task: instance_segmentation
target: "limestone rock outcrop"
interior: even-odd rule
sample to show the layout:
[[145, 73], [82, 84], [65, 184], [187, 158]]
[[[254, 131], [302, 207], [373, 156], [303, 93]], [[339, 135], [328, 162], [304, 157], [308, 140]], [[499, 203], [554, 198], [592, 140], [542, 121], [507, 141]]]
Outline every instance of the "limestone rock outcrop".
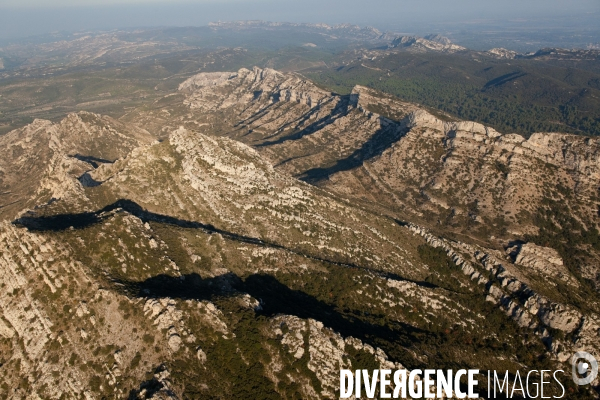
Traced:
[[450, 52], [450, 53], [467, 50], [466, 48], [452, 43], [448, 38], [438, 35], [429, 35], [424, 38], [412, 36], [400, 36], [394, 39], [389, 45], [390, 48], [407, 48], [414, 51], [429, 51]]
[[[0, 138], [0, 185], [20, 203], [0, 209], [0, 366], [5, 373], [0, 380], [0, 394], [10, 398], [145, 398], [260, 397], [266, 393], [299, 398], [335, 398], [341, 368], [418, 368], [501, 363], [509, 368], [561, 367], [576, 349], [600, 355], [598, 303], [590, 282], [596, 279], [597, 185], [600, 175], [599, 140], [547, 132], [525, 137], [502, 133], [480, 124], [456, 119], [357, 85], [348, 95], [331, 94], [300, 75], [256, 68], [196, 75], [180, 85], [177, 99], [184, 99], [177, 113], [146, 114], [147, 121], [164, 121], [159, 141], [140, 128], [89, 113], [72, 114], [59, 123], [39, 121]], [[429, 37], [438, 46], [450, 46], [444, 38]]]

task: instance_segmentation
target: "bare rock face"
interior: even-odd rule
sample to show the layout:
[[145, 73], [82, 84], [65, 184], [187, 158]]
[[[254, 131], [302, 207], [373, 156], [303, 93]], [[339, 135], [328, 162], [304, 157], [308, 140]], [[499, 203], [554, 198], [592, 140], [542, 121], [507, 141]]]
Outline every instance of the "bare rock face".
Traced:
[[[594, 214], [596, 210], [588, 199], [596, 197], [595, 186], [600, 170], [600, 142], [596, 139], [557, 134], [534, 134], [527, 140], [515, 134], [503, 135], [480, 124], [469, 122], [445, 122], [423, 110], [410, 113], [405, 122], [407, 131], [376, 157], [366, 159], [354, 168], [337, 170], [319, 183], [336, 192], [382, 204], [393, 210], [411, 210], [416, 217], [425, 212], [433, 212], [440, 219], [449, 218], [466, 223], [470, 220], [493, 226], [499, 220], [505, 220], [511, 233], [516, 236], [538, 232], [530, 216], [539, 213], [547, 216], [550, 208], [564, 203], [571, 215], [577, 215], [584, 221], [587, 229], [593, 229], [596, 224]], [[361, 189], [366, 185], [370, 190]]]
[[448, 38], [438, 35], [429, 35], [424, 38], [412, 36], [399, 36], [392, 41], [389, 46], [391, 48], [403, 48], [415, 51], [433, 51], [454, 53], [454, 52], [467, 50], [466, 48], [452, 43]]
[[432, 34], [425, 36], [424, 39], [434, 42], [446, 45], [448, 45], [452, 43], [450, 39], [444, 36], [437, 34]]
[[[585, 231], [587, 240], [574, 249], [593, 253], [600, 146], [597, 139], [542, 132], [529, 138], [501, 133], [480, 124], [455, 119], [359, 86], [343, 97], [319, 88], [300, 75], [255, 68], [235, 72], [200, 74], [182, 83], [179, 94], [185, 98], [185, 113], [167, 121], [165, 141], [153, 141], [143, 130], [87, 113], [71, 115], [58, 125], [43, 120], [0, 138], [6, 152], [0, 156], [0, 184], [24, 203], [0, 209], [4, 219], [19, 214], [12, 222], [0, 221], [0, 363], [5, 373], [0, 379], [0, 394], [16, 398], [61, 397], [164, 399], [213, 397], [252, 398], [268, 392], [295, 398], [335, 398], [340, 368], [385, 368], [478, 362], [481, 358], [516, 368], [537, 367], [540, 357], [560, 368], [576, 348], [600, 354], [598, 303], [559, 246], [548, 237], [548, 247], [526, 242], [503, 250], [500, 245], [527, 233], [533, 237], [542, 226], [552, 233], [558, 220], [565, 239]], [[594, 278], [597, 271], [592, 263], [581, 275]], [[443, 38], [428, 38], [439, 46], [448, 46]], [[453, 232], [452, 241], [438, 232]], [[545, 225], [538, 224], [547, 215], [553, 216]]]
[[[262, 301], [262, 287], [278, 295], [286, 288], [271, 275], [278, 270], [311, 274], [332, 266], [365, 274], [364, 280], [377, 279], [378, 293], [369, 310], [408, 303], [388, 293], [386, 274], [400, 274], [400, 266], [412, 275], [424, 267], [410, 264], [404, 246], [410, 235], [393, 220], [367, 212], [275, 170], [255, 149], [230, 139], [210, 136], [182, 128], [173, 131], [168, 141], [139, 146], [117, 162], [103, 164], [87, 173], [100, 185], [81, 187], [81, 204], [69, 208], [57, 201], [28, 211], [12, 223], [0, 223], [0, 267], [3, 277], [0, 298], [0, 345], [7, 348], [5, 383], [20, 382], [20, 397], [101, 396], [152, 398], [174, 398], [192, 386], [196, 394], [232, 390], [227, 366], [215, 366], [215, 361], [237, 356], [234, 366], [241, 377], [251, 361], [267, 380], [288, 379], [287, 347], [294, 348], [290, 356], [305, 367], [293, 371], [292, 379], [301, 381], [300, 393], [315, 399], [334, 392], [338, 365], [350, 365], [354, 350], [369, 353], [376, 364], [396, 365], [369, 344], [352, 341], [350, 349], [342, 336], [319, 320], [298, 318], [299, 330], [311, 335], [308, 343], [294, 331], [276, 347], [270, 339], [271, 309], [259, 317], [264, 306], [283, 307], [287, 301]], [[169, 366], [169, 376], [161, 368], [150, 380], [145, 375], [162, 363]], [[248, 341], [243, 323], [250, 324], [252, 339]], [[243, 317], [220, 310], [223, 304]], [[260, 285], [251, 285], [252, 278], [262, 280]], [[317, 307], [329, 307], [316, 301]], [[436, 305], [434, 312], [443, 313]]]
[[[382, 240], [391, 252], [385, 253], [377, 250], [378, 257], [369, 262], [385, 268], [386, 263], [392, 265], [401, 260], [395, 240], [376, 230], [381, 220], [359, 212], [338, 200], [324, 199], [310, 186], [280, 173], [253, 148], [227, 138], [204, 135], [181, 128], [173, 132], [168, 141], [135, 150], [123, 161], [101, 169], [101, 178], [92, 173], [94, 179], [106, 182], [98, 187], [111, 192], [118, 198], [127, 198], [146, 211], [161, 215], [166, 206], [171, 211], [171, 215], [183, 221], [200, 221], [215, 232], [221, 232], [231, 238], [240, 235], [291, 248], [314, 255], [326, 253], [349, 263], [355, 255], [370, 249], [380, 249]], [[350, 231], [363, 237], [362, 244], [351, 251], [345, 248], [343, 237]], [[255, 250], [245, 249], [248, 253], [257, 256], [275, 251], [271, 249]], [[348, 211], [362, 223], [358, 224], [347, 219]], [[309, 239], [318, 234], [318, 242], [298, 238]]]
[[242, 69], [235, 73], [216, 74], [212, 73], [203, 73], [189, 79], [180, 86], [180, 91], [186, 95], [185, 103], [191, 111], [212, 110], [214, 117], [199, 113], [194, 114], [197, 125], [204, 126], [255, 147], [262, 155], [289, 174], [301, 176], [312, 169], [333, 167], [340, 158], [351, 158], [349, 165], [359, 163], [361, 158], [377, 153], [390, 142], [399, 138], [403, 130], [401, 124], [379, 114], [377, 110], [385, 111], [399, 120], [418, 108], [413, 105], [393, 100], [364, 87], [356, 86], [349, 96], [336, 96], [316, 86], [299, 75], [282, 73], [272, 70], [255, 68], [251, 70]]
[[[81, 365], [85, 363], [93, 367], [91, 341], [95, 349], [106, 344], [103, 338], [109, 338], [114, 347], [123, 349], [114, 355], [114, 361], [104, 357], [100, 384], [106, 389], [114, 385], [122, 374], [132, 376], [129, 366], [142, 340], [131, 333], [136, 323], [123, 326], [124, 319], [116, 307], [121, 302], [126, 302], [124, 296], [101, 290], [94, 285], [80, 262], [76, 260], [72, 247], [45, 235], [18, 228], [4, 221], [0, 226], [0, 266], [3, 290], [0, 296], [0, 334], [11, 341], [13, 350], [4, 361], [7, 367], [21, 365], [5, 376], [5, 383], [10, 379], [21, 383], [11, 391], [16, 397], [31, 397], [32, 393], [43, 393], [47, 396], [58, 397], [65, 393], [78, 397], [84, 397], [90, 388], [90, 375], [82, 372]], [[30, 380], [30, 376], [41, 376], [41, 379]], [[106, 305], [113, 301], [113, 307]]]
[[[85, 198], [81, 186], [91, 183], [84, 177], [81, 182], [77, 179], [101, 165], [125, 156], [130, 151], [142, 144], [150, 142], [150, 135], [141, 129], [134, 127], [128, 127], [113, 119], [86, 112], [71, 114], [59, 123], [54, 124], [48, 121], [36, 120], [32, 124], [4, 135], [0, 139], [0, 147], [4, 149], [0, 159], [0, 219], [15, 217], [17, 212], [31, 206], [59, 199], [76, 202]], [[17, 175], [9, 171], [22, 171]]]
[[515, 263], [527, 267], [534, 268], [545, 274], [552, 275], [560, 278], [561, 279], [568, 280], [570, 275], [564, 266], [562, 259], [556, 250], [549, 248], [536, 245], [532, 243], [527, 243], [523, 244], [518, 244], [507, 249], [507, 253], [512, 257]]
[[313, 394], [322, 398], [333, 398], [339, 386], [339, 369], [355, 369], [350, 360], [349, 352], [357, 351], [362, 353], [382, 368], [394, 370], [404, 368], [401, 364], [390, 361], [383, 350], [371, 346], [353, 337], [344, 338], [338, 333], [325, 327], [322, 322], [311, 319], [305, 320], [289, 315], [280, 315], [271, 321], [273, 335], [280, 340], [287, 350], [296, 359], [302, 359], [307, 353], [308, 359], [308, 368], [315, 373], [321, 384], [322, 392]]
[[314, 106], [330, 96], [328, 92], [318, 89], [311, 84], [294, 75], [286, 75], [271, 69], [260, 69], [255, 67], [252, 71], [244, 68], [240, 69], [237, 73], [202, 73], [188, 79], [179, 86], [179, 90], [190, 95], [184, 102], [193, 109], [210, 110], [224, 109], [234, 106], [251, 102], [263, 96], [268, 103], [280, 101], [293, 102]]
[[[521, 327], [531, 329], [544, 339], [551, 343], [550, 349], [555, 357], [564, 362], [573, 353], [583, 348], [595, 354], [599, 351], [597, 344], [600, 334], [597, 323], [599, 316], [595, 313], [584, 314], [568, 304], [557, 302], [536, 292], [536, 288], [547, 292], [547, 285], [531, 287], [527, 275], [522, 275], [522, 265], [512, 265], [497, 258], [493, 251], [464, 243], [450, 241], [431, 235], [427, 230], [409, 223], [408, 229], [416, 234], [421, 235], [431, 246], [443, 249], [461, 271], [473, 281], [487, 288], [486, 300], [496, 304]], [[554, 250], [538, 246], [528, 246], [525, 244], [512, 247], [513, 252], [525, 248], [523, 252], [525, 261], [540, 262], [543, 257], [557, 265], [560, 261]], [[550, 335], [547, 328], [573, 334], [573, 341], [565, 341], [554, 338]], [[570, 290], [576, 290], [578, 283], [569, 278]], [[465, 260], [464, 255], [470, 253], [473, 257]], [[542, 272], [545, 277], [549, 275], [545, 267]], [[558, 279], [564, 279], [559, 274]]]
[[[332, 191], [392, 212], [401, 219], [415, 220], [426, 225], [446, 225], [467, 236], [475, 234], [494, 245], [492, 237], [507, 240], [540, 233], [540, 222], [545, 220], [558, 231], [563, 228], [548, 216], [560, 211], [573, 231], [592, 233], [597, 228], [596, 183], [600, 178], [600, 143], [598, 139], [555, 133], [536, 133], [527, 139], [517, 134], [503, 134], [479, 123], [463, 121], [407, 103], [359, 85], [346, 97], [325, 92], [300, 76], [255, 68], [251, 71], [242, 69], [236, 73], [201, 74], [188, 80], [180, 89], [190, 110], [214, 110], [207, 114], [194, 114], [195, 124], [216, 134], [234, 138], [252, 146], [278, 170]], [[597, 254], [592, 252], [591, 258], [579, 261], [581, 275], [597, 281]]]
[[485, 53], [493, 57], [501, 59], [512, 59], [516, 58], [517, 54], [515, 51], [508, 50], [503, 48], [494, 48], [489, 50]]

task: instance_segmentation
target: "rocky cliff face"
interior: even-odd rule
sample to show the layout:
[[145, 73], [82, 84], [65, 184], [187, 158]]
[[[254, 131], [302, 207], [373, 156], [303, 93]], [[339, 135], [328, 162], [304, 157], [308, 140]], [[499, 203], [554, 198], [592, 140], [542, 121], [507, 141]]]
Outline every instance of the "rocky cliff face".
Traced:
[[496, 58], [505, 59], [512, 59], [516, 58], [517, 54], [515, 51], [513, 51], [503, 48], [493, 48], [485, 52], [489, 55]]
[[[592, 256], [582, 261], [581, 272], [585, 278], [595, 279], [598, 260], [594, 249], [598, 226], [598, 182], [600, 163], [600, 143], [597, 139], [556, 133], [536, 133], [527, 140], [517, 134], [503, 134], [477, 123], [453, 120], [360, 86], [346, 97], [325, 92], [299, 76], [256, 69], [229, 74], [201, 74], [183, 83], [179, 89], [186, 94], [185, 104], [192, 110], [212, 111], [209, 116], [193, 115], [193, 119], [202, 126], [210, 126], [213, 133], [238, 139], [253, 146], [279, 170], [344, 195], [382, 207], [401, 218], [439, 225], [497, 246], [499, 238], [506, 247], [511, 240], [546, 234], [558, 234], [563, 228], [573, 232], [584, 232], [590, 239], [575, 245], [591, 251]], [[221, 121], [237, 121], [230, 124]]]
[[[522, 276], [527, 285], [564, 303], [585, 303], [588, 293], [586, 287], [590, 281], [597, 285], [598, 263], [598, 189], [600, 142], [596, 139], [556, 133], [537, 133], [527, 139], [515, 134], [503, 134], [477, 123], [453, 120], [443, 115], [435, 116], [429, 111], [359, 86], [348, 97], [324, 93], [299, 76], [279, 75], [277, 85], [271, 80], [262, 88], [261, 71], [254, 70], [252, 90], [260, 88], [261, 97], [236, 97], [236, 101], [221, 104], [240, 119], [236, 126], [220, 128], [219, 134], [229, 135], [250, 144], [272, 161], [277, 169], [400, 218], [421, 222], [439, 232], [460, 233], [467, 241], [509, 252], [512, 258], [500, 257]], [[573, 297], [566, 298], [547, 286], [571, 285]], [[555, 246], [560, 252], [530, 243], [523, 245], [512, 244], [515, 239], [526, 239]], [[566, 311], [563, 319], [571, 321], [570, 329], [574, 329], [580, 319], [570, 317]], [[295, 91], [292, 97], [279, 96], [280, 88]], [[232, 89], [220, 83], [219, 97]], [[198, 107], [191, 94], [187, 103], [190, 108]], [[240, 88], [234, 78], [226, 84]], [[496, 303], [505, 301], [496, 294]], [[305, 102], [306, 98], [319, 99], [313, 102]]]
[[[287, 294], [280, 280], [301, 278], [304, 274], [365, 276], [383, 283], [398, 280], [400, 264], [407, 266], [406, 273], [417, 279], [428, 267], [408, 261], [407, 249], [399, 244], [411, 239], [396, 222], [361, 211], [294, 179], [279, 174], [251, 148], [229, 139], [208, 137], [182, 128], [172, 133], [168, 142], [149, 144], [134, 149], [127, 157], [89, 171], [90, 179], [100, 184], [78, 188], [83, 194], [75, 203], [64, 197], [22, 215], [15, 222], [4, 221], [1, 232], [3, 280], [2, 313], [3, 366], [11, 371], [0, 386], [13, 397], [27, 397], [35, 393], [45, 397], [78, 396], [93, 398], [100, 395], [175, 398], [184, 394], [237, 393], [222, 377], [221, 365], [231, 340], [241, 356], [239, 368], [246, 368], [245, 360], [254, 358], [269, 379], [302, 382], [294, 387], [302, 397], [333, 397], [335, 384], [330, 381], [339, 365], [351, 366], [357, 350], [375, 362], [388, 362], [385, 353], [352, 337], [353, 330], [338, 317], [343, 335], [308, 317], [333, 313], [329, 305], [309, 295]], [[255, 320], [265, 307], [266, 313], [310, 326], [310, 346], [300, 343], [306, 357], [282, 335], [270, 331], [248, 339], [246, 329], [265, 329], [281, 320]], [[287, 359], [292, 348], [308, 369], [291, 369]], [[352, 343], [352, 352], [342, 345], [330, 349], [329, 336]], [[251, 318], [244, 324], [224, 312], [232, 308]], [[270, 360], [253, 353], [252, 347], [264, 341]], [[376, 298], [370, 308], [384, 310], [385, 305]], [[77, 176], [66, 174], [64, 179], [77, 186]], [[359, 301], [358, 294], [347, 292], [349, 302]], [[340, 360], [328, 357], [334, 350]], [[185, 377], [194, 372], [194, 383]], [[368, 284], [355, 288], [363, 293]], [[304, 317], [285, 315], [295, 311]], [[294, 300], [288, 305], [281, 297]], [[439, 297], [431, 290], [431, 299]], [[243, 375], [240, 369], [232, 377]], [[20, 382], [15, 392], [13, 382]]]
[[400, 36], [394, 39], [389, 45], [390, 48], [401, 48], [413, 51], [421, 52], [428, 51], [432, 51], [453, 53], [459, 51], [464, 51], [468, 49], [452, 43], [448, 38], [438, 35], [429, 35], [424, 38], [412, 36]]
[[[593, 228], [598, 176], [598, 141], [559, 134], [536, 134], [527, 140], [470, 122], [458, 121], [358, 85], [348, 96], [333, 95], [298, 75], [254, 68], [224, 73], [201, 74], [184, 81], [161, 112], [139, 112], [132, 120], [159, 127], [161, 142], [137, 126], [86, 113], [70, 115], [58, 124], [40, 121], [0, 138], [1, 187], [15, 203], [0, 209], [0, 394], [7, 398], [96, 398], [165, 399], [210, 397], [253, 398], [336, 398], [340, 368], [452, 368], [457, 365], [482, 369], [540, 369], [544, 366], [560, 367], [575, 349], [600, 354], [598, 297], [583, 277], [593, 275], [596, 265], [576, 266], [548, 236], [548, 244], [519, 240], [559, 224], [566, 241], [588, 234], [579, 246], [589, 260], [594, 258]], [[579, 398], [594, 396], [564, 382]]]
[[125, 155], [134, 148], [153, 140], [148, 133], [136, 127], [127, 127], [113, 119], [83, 112], [78, 114], [72, 114], [57, 124], [42, 120], [37, 120], [25, 127], [0, 137], [0, 145], [4, 150], [0, 162], [0, 218], [14, 218], [18, 211], [56, 199], [64, 198], [70, 201], [75, 201], [84, 196], [81, 183], [71, 177], [81, 177], [87, 172], [105, 163], [110, 163]]
[[401, 123], [369, 110], [369, 108], [383, 111], [399, 121], [417, 108], [411, 104], [391, 101], [384, 96], [380, 97], [364, 87], [357, 86], [349, 96], [338, 96], [325, 91], [298, 75], [284, 74], [271, 70], [255, 69], [251, 71], [243, 69], [236, 73], [228, 74], [201, 74], [186, 81], [179, 88], [186, 96], [185, 104], [193, 111], [215, 111], [205, 116], [199, 112], [193, 114], [197, 125], [210, 126], [212, 132], [237, 139], [253, 146], [284, 172], [298, 176], [305, 174], [322, 175], [318, 168], [336, 167], [337, 163], [353, 157], [360, 163], [360, 157], [369, 157], [382, 150], [404, 133]]
[[503, 135], [479, 124], [462, 122], [444, 122], [423, 111], [418, 111], [410, 116], [406, 124], [407, 132], [377, 157], [364, 161], [361, 166], [331, 175], [321, 184], [331, 190], [379, 204], [402, 215], [405, 211], [414, 214], [407, 219], [421, 218], [443, 229], [459, 231], [473, 239], [507, 246], [511, 240], [538, 237], [540, 242], [561, 241], [557, 236], [573, 236], [568, 247], [582, 249], [586, 255], [579, 258], [575, 270], [586, 278], [596, 280], [598, 260], [597, 252], [598, 204], [599, 140], [552, 133], [533, 134], [528, 140], [513, 134]]

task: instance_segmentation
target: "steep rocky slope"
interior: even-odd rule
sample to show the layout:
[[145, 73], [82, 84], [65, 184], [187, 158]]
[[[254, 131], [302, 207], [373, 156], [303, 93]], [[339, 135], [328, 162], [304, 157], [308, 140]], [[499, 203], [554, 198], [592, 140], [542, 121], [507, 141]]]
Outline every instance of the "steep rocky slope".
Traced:
[[507, 246], [511, 240], [528, 239], [551, 244], [566, 255], [568, 250], [578, 249], [589, 256], [580, 258], [579, 272], [587, 279], [596, 280], [598, 271], [598, 183], [600, 168], [600, 140], [553, 133], [536, 133], [527, 140], [517, 135], [502, 135], [481, 125], [470, 123], [446, 123], [424, 112], [417, 112], [409, 117], [407, 134], [383, 152], [379, 157], [366, 161], [356, 169], [339, 172], [323, 182], [324, 186], [341, 193], [384, 205], [387, 209], [413, 213], [439, 228], [462, 233], [477, 241]]
[[128, 127], [113, 119], [84, 112], [72, 114], [57, 124], [42, 120], [37, 120], [27, 126], [0, 137], [0, 147], [4, 150], [0, 162], [0, 218], [14, 218], [18, 211], [55, 199], [66, 197], [74, 202], [83, 185], [66, 177], [82, 177], [82, 182], [87, 182], [83, 176], [86, 172], [95, 168], [104, 163], [110, 163], [124, 156], [135, 147], [153, 140], [151, 136], [143, 130], [132, 126]]
[[271, 160], [275, 166], [292, 175], [301, 176], [307, 173], [316, 174], [318, 167], [338, 168], [340, 163], [347, 161], [352, 164], [377, 154], [403, 135], [402, 125], [388, 117], [372, 112], [368, 108], [381, 110], [398, 121], [417, 109], [413, 104], [393, 102], [384, 97], [372, 96], [368, 88], [356, 87], [352, 94], [347, 96], [337, 96], [319, 88], [299, 75], [283, 74], [273, 70], [256, 68], [251, 71], [244, 68], [236, 73], [200, 74], [180, 84], [180, 91], [187, 95], [185, 103], [192, 112], [187, 118], [193, 118], [199, 127], [208, 125], [214, 134], [225, 135], [252, 145]]
[[577, 258], [577, 265], [568, 265], [572, 272], [597, 284], [600, 242], [598, 235], [600, 144], [599, 139], [554, 133], [536, 133], [527, 140], [517, 134], [503, 134], [477, 123], [456, 121], [446, 116], [359, 86], [349, 96], [339, 96], [322, 90], [300, 76], [257, 69], [243, 70], [233, 73], [199, 74], [179, 86], [191, 113], [179, 120], [191, 126], [209, 126], [213, 134], [230, 136], [253, 146], [280, 170], [348, 197], [367, 202], [400, 218], [423, 223], [441, 231], [461, 234], [479, 243], [497, 247], [509, 247], [509, 242], [516, 240], [534, 240], [541, 244], [552, 244], [566, 258]]
[[[337, 96], [321, 89], [300, 76], [259, 69], [234, 72], [201, 74], [181, 84], [181, 95], [169, 97], [160, 111], [132, 113], [129, 119], [159, 128], [160, 142], [133, 125], [86, 113], [73, 114], [57, 124], [41, 121], [1, 138], [3, 148], [23, 150], [2, 152], [2, 183], [18, 201], [0, 215], [0, 370], [0, 394], [6, 398], [313, 398], [336, 398], [340, 368], [471, 368], [503, 370], [561, 368], [575, 349], [598, 353], [600, 320], [597, 296], [579, 274], [591, 273], [545, 243], [507, 242], [522, 232], [540, 235], [534, 207], [550, 205], [533, 185], [538, 182], [570, 208], [552, 216], [571, 215], [591, 233], [588, 214], [597, 180], [597, 141], [556, 134], [543, 134], [525, 141], [473, 123], [452, 121], [360, 86], [350, 96]], [[533, 214], [484, 235], [477, 224], [498, 223], [503, 201]], [[574, 386], [567, 376], [563, 383], [572, 396], [593, 398], [596, 393]], [[437, 223], [451, 207], [458, 211], [449, 224]], [[526, 192], [526, 205], [511, 200], [511, 193]], [[474, 198], [483, 211], [471, 214]], [[562, 225], [574, 235], [583, 235], [572, 226]], [[502, 178], [514, 185], [497, 189]]]

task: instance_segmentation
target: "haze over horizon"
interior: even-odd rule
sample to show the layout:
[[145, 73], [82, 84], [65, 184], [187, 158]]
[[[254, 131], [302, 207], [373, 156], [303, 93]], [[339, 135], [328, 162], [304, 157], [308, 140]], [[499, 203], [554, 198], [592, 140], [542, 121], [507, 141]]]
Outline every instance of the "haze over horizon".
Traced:
[[0, 0], [0, 399], [108, 399], [153, 400], [215, 399], [310, 400], [385, 396], [455, 398], [460, 388], [478, 398], [600, 399], [600, 259], [600, 0], [454, 0], [54, 0]]
[[521, 29], [561, 29], [594, 37], [599, 41], [595, 22], [600, 14], [600, 2], [593, 0], [575, 0], [568, 3], [557, 0], [547, 1], [535, 0], [526, 2], [514, 0], [499, 3], [488, 1], [462, 0], [449, 4], [441, 0], [429, 0], [425, 2], [413, 0], [380, 0], [368, 2], [361, 0], [335, 0], [325, 1], [309, 0], [301, 2], [269, 0], [258, 1], [236, 0], [214, 1], [215, 0], [167, 2], [163, 0], [87, 1], [62, 0], [51, 3], [43, 0], [1, 0], [0, 5], [0, 39], [9, 40], [58, 31], [106, 30], [139, 27], [203, 26], [212, 21], [263, 20], [286, 22], [329, 23], [349, 23], [374, 26], [379, 29], [405, 32], [426, 33], [434, 29], [457, 30], [461, 29], [482, 30], [500, 25], [517, 26]]

